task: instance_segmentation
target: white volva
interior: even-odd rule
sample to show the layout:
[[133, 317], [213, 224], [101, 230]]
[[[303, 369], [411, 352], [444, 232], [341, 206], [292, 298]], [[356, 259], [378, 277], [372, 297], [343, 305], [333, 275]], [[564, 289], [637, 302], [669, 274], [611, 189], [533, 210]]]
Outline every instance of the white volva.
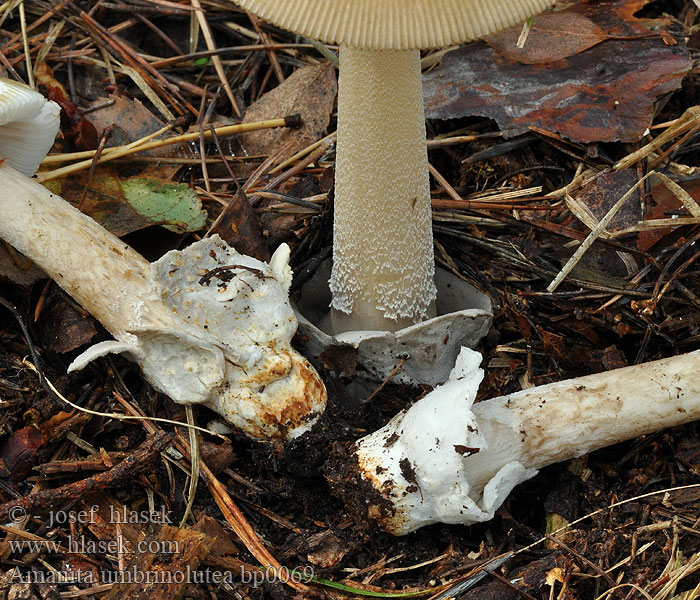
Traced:
[[311, 365], [290, 346], [297, 324], [287, 298], [292, 273], [287, 264], [289, 249], [281, 246], [268, 264], [237, 253], [216, 236], [198, 242], [181, 251], [171, 251], [153, 265], [100, 225], [39, 184], [27, 178], [6, 164], [0, 164], [0, 237], [41, 266], [62, 288], [104, 325], [118, 341], [102, 342], [77, 358], [71, 368], [80, 368], [95, 357], [110, 352], [122, 352], [139, 363], [151, 385], [177, 402], [206, 404], [253, 438], [293, 438], [308, 430], [325, 408], [325, 387]]
[[98, 344], [76, 359], [68, 370], [83, 368], [90, 360], [110, 352], [120, 352], [139, 363], [148, 382], [180, 404], [199, 403], [207, 405], [252, 438], [294, 438], [309, 430], [326, 406], [326, 390], [314, 368], [290, 346], [298, 324], [288, 298], [292, 275], [288, 265], [289, 247], [280, 246], [268, 264], [236, 252], [217, 236], [193, 244], [182, 251], [169, 252], [153, 265], [86, 215], [30, 178], [52, 145], [59, 127], [59, 106], [25, 85], [0, 78], [0, 237], [34, 261], [70, 295], [104, 325], [117, 340]]
[[355, 452], [360, 477], [371, 483], [384, 502], [369, 502], [369, 516], [376, 518], [384, 529], [394, 534], [402, 535], [434, 522], [470, 524], [489, 520], [516, 485], [536, 474], [538, 469], [553, 463], [573, 458], [606, 446], [700, 418], [700, 351], [639, 365], [546, 385], [473, 404], [483, 373], [478, 367], [481, 356], [464, 347], [448, 381], [396, 417], [383, 428], [357, 442]]

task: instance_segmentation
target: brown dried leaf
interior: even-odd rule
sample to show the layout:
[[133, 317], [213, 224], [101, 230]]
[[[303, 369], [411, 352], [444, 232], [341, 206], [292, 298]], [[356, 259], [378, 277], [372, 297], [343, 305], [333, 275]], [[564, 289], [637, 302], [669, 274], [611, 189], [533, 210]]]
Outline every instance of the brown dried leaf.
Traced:
[[64, 139], [68, 140], [77, 151], [94, 150], [98, 145], [98, 134], [95, 127], [83, 114], [75, 103], [71, 100], [62, 84], [54, 79], [52, 70], [45, 63], [41, 63], [35, 70], [36, 79], [46, 88], [48, 99], [56, 102], [61, 108], [60, 118], [61, 124], [61, 129]]
[[[671, 218], [672, 215], [684, 210], [683, 204], [679, 198], [661, 182], [659, 182], [651, 188], [650, 192], [654, 205], [649, 207], [644, 217], [644, 220]], [[637, 238], [637, 246], [639, 250], [646, 251], [666, 235], [672, 231], [671, 227], [664, 229], [656, 229], [640, 231]], [[694, 200], [700, 201], [700, 181], [688, 181], [682, 183], [681, 186]]]
[[261, 227], [256, 215], [247, 198], [237, 194], [230, 199], [228, 206], [224, 210], [216, 226], [212, 229], [211, 233], [220, 235], [225, 241], [239, 252], [264, 261], [270, 260], [270, 254], [263, 237]]
[[307, 554], [307, 560], [312, 564], [322, 568], [330, 568], [336, 566], [348, 552], [348, 548], [331, 530], [327, 530], [310, 535], [308, 541], [310, 550]]
[[[137, 99], [132, 99], [121, 96], [111, 96], [107, 98], [98, 98], [92, 105], [102, 107], [89, 113], [88, 118], [100, 132], [108, 127], [112, 127], [112, 132], [106, 146], [110, 147], [128, 144], [154, 133], [163, 127], [164, 123], [155, 116]], [[144, 156], [150, 156], [191, 158], [195, 155], [187, 144], [175, 144], [139, 153]], [[153, 175], [168, 179], [181, 167], [177, 165], [166, 164], [154, 165], [145, 165], [141, 163], [136, 163], [140, 170], [141, 175]]]
[[[576, 195], [577, 200], [583, 202], [598, 221], [602, 219], [625, 193], [639, 180], [634, 170], [623, 170], [618, 172], [603, 173], [586, 184]], [[641, 206], [641, 196], [638, 189], [622, 206], [615, 215], [607, 228], [609, 232], [626, 229], [637, 224], [642, 219]]]
[[565, 11], [563, 12], [542, 14], [535, 18], [524, 47], [518, 48], [517, 43], [522, 27], [518, 26], [507, 29], [488, 36], [482, 39], [506, 59], [526, 64], [544, 63], [562, 59], [587, 49], [607, 39], [608, 35], [597, 25], [584, 15]]
[[589, 18], [609, 35], [614, 36], [633, 36], [647, 33], [652, 30], [662, 27], [667, 27], [670, 22], [670, 18], [648, 19], [635, 17], [635, 13], [654, 0], [598, 0], [594, 2], [587, 1], [574, 3], [567, 11], [583, 14]]
[[60, 354], [66, 353], [89, 343], [97, 333], [97, 323], [94, 318], [81, 309], [71, 301], [67, 300], [59, 295], [55, 300], [47, 305], [41, 313], [38, 330], [40, 337], [44, 344], [45, 349]]
[[287, 158], [323, 137], [330, 121], [337, 89], [335, 70], [331, 63], [325, 62], [318, 65], [304, 67], [297, 70], [279, 86], [264, 95], [246, 110], [243, 123], [282, 117], [293, 114], [300, 114], [303, 122], [301, 129], [278, 128], [245, 133], [240, 136], [242, 145], [250, 155], [272, 154], [290, 140], [294, 140], [280, 157], [280, 161]]
[[47, 435], [34, 425], [29, 425], [14, 432], [5, 442], [0, 450], [0, 459], [9, 473], [6, 477], [12, 482], [18, 482], [24, 480], [31, 471], [35, 463], [36, 454], [47, 441]]
[[532, 126], [552, 131], [577, 142], [623, 141], [630, 142], [638, 140], [652, 123], [654, 101], [660, 96], [678, 88], [692, 65], [686, 49], [680, 45], [668, 47], [660, 37], [646, 39], [608, 40], [580, 53], [548, 65], [524, 65], [506, 59], [484, 43], [471, 44], [448, 54], [439, 67], [424, 76], [424, 97], [427, 118], [446, 119], [477, 115], [495, 119], [501, 129], [511, 135], [522, 133]]
[[[646, 213], [642, 215], [640, 192], [633, 194], [617, 213], [607, 230], [613, 232], [634, 227], [641, 221], [669, 219], [674, 215], [681, 214], [689, 215], [681, 200], [662, 182], [656, 177], [651, 179], [652, 185], [646, 200]], [[587, 207], [596, 219], [600, 220], [607, 212], [638, 180], [636, 171], [632, 169], [625, 169], [601, 174], [586, 184], [576, 195], [576, 199]], [[646, 251], [671, 231], [672, 227], [642, 230], [637, 233], [636, 246], [641, 251]], [[679, 185], [695, 202], [700, 202], [700, 181], [686, 181]], [[619, 264], [607, 262], [603, 270], [610, 274], [619, 274]], [[608, 258], [613, 261], [616, 253], [612, 252]], [[598, 267], [603, 268], [602, 262]]]
[[606, 370], [610, 370], [627, 367], [629, 364], [624, 354], [616, 345], [613, 345], [605, 348], [602, 359], [602, 364]]
[[231, 556], [239, 554], [239, 548], [232, 542], [231, 534], [227, 532], [219, 522], [206, 514], [202, 513], [198, 517], [194, 529], [212, 538], [216, 538], [216, 543], [212, 548], [210, 553], [216, 556]]

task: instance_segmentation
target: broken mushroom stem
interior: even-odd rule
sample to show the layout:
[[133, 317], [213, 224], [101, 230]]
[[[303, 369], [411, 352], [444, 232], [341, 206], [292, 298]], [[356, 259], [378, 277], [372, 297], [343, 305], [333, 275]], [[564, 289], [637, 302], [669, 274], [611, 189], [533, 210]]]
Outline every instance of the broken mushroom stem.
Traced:
[[58, 284], [107, 328], [117, 340], [99, 343], [75, 360], [68, 370], [80, 368], [96, 357], [111, 352], [120, 352], [139, 363], [148, 382], [180, 404], [203, 403], [222, 415], [227, 421], [253, 438], [294, 438], [308, 430], [324, 410], [327, 392], [312, 366], [290, 346], [297, 324], [287, 297], [292, 273], [288, 265], [289, 249], [284, 244], [274, 254], [269, 264], [241, 255], [216, 236], [206, 238], [181, 251], [171, 251], [151, 265], [133, 249], [59, 197], [6, 164], [0, 164], [0, 237], [38, 264]]
[[[478, 367], [482, 356], [464, 347], [448, 381], [398, 415], [383, 428], [357, 442], [353, 448], [352, 460], [341, 478], [354, 477], [368, 492], [367, 512], [389, 533], [402, 535], [434, 522], [469, 524], [489, 520], [516, 485], [535, 475], [542, 467], [579, 456], [610, 445], [700, 418], [700, 373], [697, 368], [700, 351], [643, 364], [537, 387], [472, 405], [484, 372]], [[338, 473], [330, 479], [338, 484]]]

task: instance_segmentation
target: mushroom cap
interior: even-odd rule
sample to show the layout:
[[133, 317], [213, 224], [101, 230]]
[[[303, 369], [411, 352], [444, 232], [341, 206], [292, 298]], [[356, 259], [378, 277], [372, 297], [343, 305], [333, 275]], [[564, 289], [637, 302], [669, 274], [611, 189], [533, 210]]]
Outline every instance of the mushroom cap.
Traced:
[[554, 4], [555, 0], [233, 0], [239, 5], [267, 21], [287, 30], [329, 43], [336, 43], [364, 49], [412, 49], [445, 47], [482, 37], [521, 22]]
[[46, 100], [40, 93], [21, 83], [0, 77], [0, 159], [6, 159], [8, 164], [29, 177], [33, 176], [42, 160], [43, 160], [53, 144], [59, 129], [60, 119], [60, 108], [55, 102]]

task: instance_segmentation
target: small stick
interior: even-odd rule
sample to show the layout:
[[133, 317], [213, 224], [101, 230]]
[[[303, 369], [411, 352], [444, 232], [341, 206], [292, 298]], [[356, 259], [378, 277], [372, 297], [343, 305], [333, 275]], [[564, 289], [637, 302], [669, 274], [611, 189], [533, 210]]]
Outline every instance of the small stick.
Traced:
[[87, 179], [79, 202], [78, 207], [81, 212], [84, 212], [84, 205], [91, 180], [94, 174], [94, 171], [108, 141], [112, 134], [113, 130], [111, 126], [105, 128], [101, 137], [90, 166]]
[[[191, 133], [146, 143], [135, 147], [127, 147], [104, 154], [96, 163], [100, 164], [134, 153], [198, 139], [200, 135], [199, 131]], [[277, 127], [288, 127], [295, 126], [296, 116], [250, 123], [244, 123], [217, 128], [216, 133], [220, 138], [244, 132]], [[48, 172], [39, 174], [35, 180], [41, 183], [88, 168], [93, 164], [93, 160], [86, 160]], [[211, 131], [204, 131], [202, 135], [206, 140], [212, 137]]]
[[44, 490], [0, 505], [0, 522], [7, 522], [19, 514], [27, 515], [35, 511], [45, 510], [59, 504], [93, 492], [110, 488], [127, 481], [133, 480], [134, 475], [146, 469], [150, 464], [172, 441], [169, 435], [163, 432], [149, 437], [128, 457], [109, 470], [81, 480], [54, 489]]
[[[240, 118], [242, 114], [229, 83], [219, 54], [213, 53], [211, 56], [211, 60], [221, 84], [236, 116]], [[204, 13], [199, 0], [190, 0], [193, 7], [196, 11], [195, 14], [207, 46], [210, 51], [216, 51], [216, 45]]]

